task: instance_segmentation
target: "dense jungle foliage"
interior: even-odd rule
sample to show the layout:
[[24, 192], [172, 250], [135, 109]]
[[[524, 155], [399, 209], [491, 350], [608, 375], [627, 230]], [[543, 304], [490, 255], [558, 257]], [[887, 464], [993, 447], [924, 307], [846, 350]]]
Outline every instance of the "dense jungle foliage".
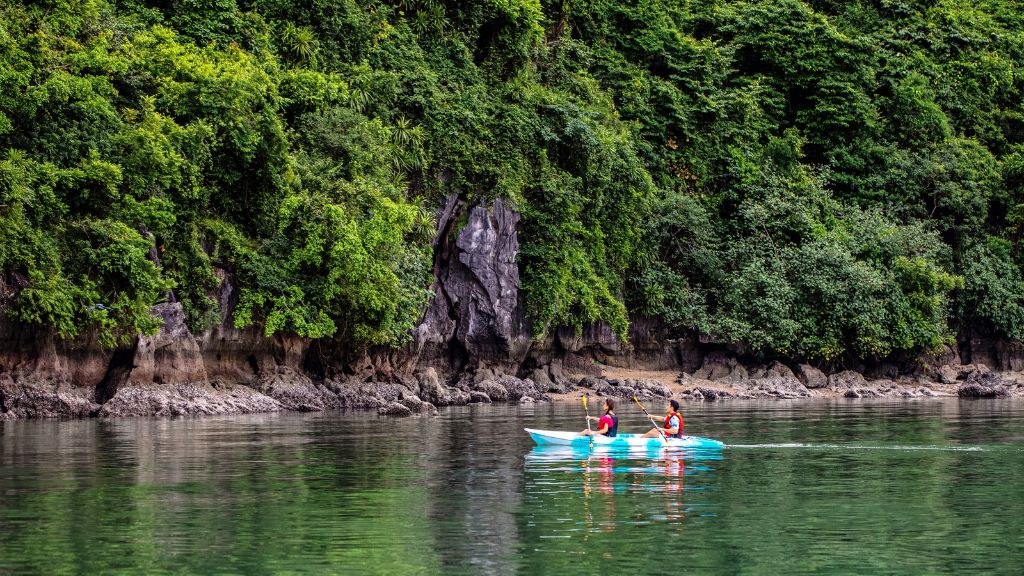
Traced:
[[412, 0], [177, 0], [66, 0], [18, 3], [0, 0], [0, 305], [15, 319], [50, 326], [64, 338], [92, 332], [107, 346], [158, 328], [147, 309], [168, 298], [179, 298], [194, 331], [220, 321], [215, 290], [227, 273], [241, 286], [234, 324], [372, 344], [402, 345], [429, 296], [433, 214], [453, 190], [468, 200], [507, 196], [522, 213], [520, 272], [530, 319], [538, 336], [555, 326], [605, 321], [623, 336], [631, 313], [661, 317], [680, 330], [694, 330], [769, 353], [825, 359], [935, 348], [961, 330], [1024, 338], [1024, 259], [1017, 247], [1024, 218], [1024, 9], [1013, 0], [939, 1], [885, 0], [804, 1]]

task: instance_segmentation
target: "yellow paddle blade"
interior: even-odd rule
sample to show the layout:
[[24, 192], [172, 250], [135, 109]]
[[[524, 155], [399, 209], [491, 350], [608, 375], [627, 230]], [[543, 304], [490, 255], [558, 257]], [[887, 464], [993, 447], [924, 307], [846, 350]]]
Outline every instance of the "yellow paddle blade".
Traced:
[[587, 408], [587, 397], [585, 396], [582, 397], [583, 403], [583, 405], [586, 411]]

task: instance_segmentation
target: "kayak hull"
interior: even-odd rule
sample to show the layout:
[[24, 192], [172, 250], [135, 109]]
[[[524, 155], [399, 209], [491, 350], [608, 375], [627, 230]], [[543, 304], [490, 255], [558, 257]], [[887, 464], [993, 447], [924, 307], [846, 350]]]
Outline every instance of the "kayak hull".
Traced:
[[524, 429], [539, 446], [550, 445], [573, 446], [587, 447], [592, 445], [596, 447], [619, 448], [625, 449], [636, 448], [654, 449], [669, 448], [692, 449], [724, 449], [725, 444], [717, 440], [693, 436], [684, 436], [680, 438], [669, 438], [667, 442], [660, 437], [646, 438], [638, 434], [619, 434], [613, 438], [601, 435], [591, 436], [584, 436], [574, 432], [541, 430], [525, 428]]

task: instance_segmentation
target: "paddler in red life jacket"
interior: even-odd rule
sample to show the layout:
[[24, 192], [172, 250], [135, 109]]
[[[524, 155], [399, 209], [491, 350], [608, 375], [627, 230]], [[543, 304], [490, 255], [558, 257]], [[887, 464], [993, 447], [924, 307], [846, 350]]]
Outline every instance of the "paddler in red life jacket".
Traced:
[[[684, 420], [682, 415], [679, 411], [679, 403], [675, 400], [670, 400], [667, 406], [667, 413], [663, 422], [663, 426], [654, 428], [645, 433], [643, 437], [660, 437], [659, 430], [668, 438], [676, 437], [680, 438], [683, 436]], [[653, 424], [653, 415], [651, 418]]]
[[596, 430], [587, 429], [580, 432], [581, 435], [604, 435], [610, 437], [616, 437], [618, 421], [617, 417], [613, 411], [615, 402], [611, 399], [605, 399], [603, 408], [605, 413], [599, 418], [594, 416], [587, 416], [588, 420], [598, 420], [598, 425]]

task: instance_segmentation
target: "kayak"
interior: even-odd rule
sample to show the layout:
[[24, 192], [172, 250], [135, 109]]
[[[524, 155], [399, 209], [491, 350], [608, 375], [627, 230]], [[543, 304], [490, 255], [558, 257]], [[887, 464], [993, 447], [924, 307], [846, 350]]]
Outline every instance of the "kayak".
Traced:
[[574, 432], [540, 430], [526, 428], [525, 430], [538, 445], [555, 445], [587, 447], [591, 445], [610, 448], [642, 448], [651, 449], [670, 448], [693, 449], [724, 449], [725, 444], [717, 440], [693, 436], [684, 436], [680, 438], [668, 438], [667, 441], [661, 437], [647, 438], [639, 434], [619, 434], [614, 437], [609, 437], [601, 435], [591, 436], [584, 436]]

